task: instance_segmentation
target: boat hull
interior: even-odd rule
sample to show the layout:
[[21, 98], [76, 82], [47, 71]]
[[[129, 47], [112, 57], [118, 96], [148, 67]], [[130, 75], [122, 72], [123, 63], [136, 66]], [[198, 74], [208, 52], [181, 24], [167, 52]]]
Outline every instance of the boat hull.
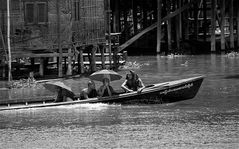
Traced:
[[106, 103], [113, 104], [111, 103], [120, 104], [158, 104], [175, 102], [194, 98], [196, 95], [202, 83], [204, 78], [203, 76], [202, 76], [191, 78], [179, 80], [167, 82], [156, 84], [151, 85], [146, 87], [142, 92], [138, 93], [139, 92], [124, 93], [117, 95], [109, 97], [94, 98], [83, 100], [79, 100], [67, 102], [53, 103], [35, 104], [31, 104], [20, 106], [14, 106], [2, 107], [1, 106], [0, 111], [9, 110], [19, 109], [38, 108], [49, 107], [67, 105], [81, 104], [90, 103]]
[[134, 103], [133, 104], [137, 103], [148, 104], [168, 103], [177, 102], [179, 101], [191, 99], [195, 97], [203, 81], [203, 77], [195, 77], [197, 78], [184, 79], [186, 80], [179, 81], [175, 81], [158, 84], [155, 84], [155, 86], [148, 88], [144, 89], [141, 93], [137, 93], [137, 92], [127, 94], [123, 94], [115, 98], [105, 98], [101, 99], [101, 102], [106, 103], [111, 103], [130, 104]]

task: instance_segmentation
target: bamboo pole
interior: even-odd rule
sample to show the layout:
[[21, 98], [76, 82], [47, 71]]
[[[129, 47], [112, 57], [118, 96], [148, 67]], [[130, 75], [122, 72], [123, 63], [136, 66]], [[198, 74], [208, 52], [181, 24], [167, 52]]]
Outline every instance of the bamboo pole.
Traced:
[[216, 0], [211, 0], [212, 4], [211, 5], [211, 16], [212, 14], [211, 21], [211, 52], [215, 52], [216, 50], [216, 40], [215, 35], [216, 21]]
[[10, 23], [10, 0], [7, 0], [7, 37], [8, 53], [8, 78], [9, 84], [12, 79], [12, 75], [11, 70], [12, 72], [11, 58], [12, 60], [11, 53], [11, 46], [10, 31], [10, 26], [11, 28]]
[[233, 49], [234, 47], [234, 30], [233, 26], [234, 28], [233, 21], [233, 0], [230, 0], [229, 3], [229, 20], [230, 24], [229, 22], [230, 26], [229, 29], [230, 27], [230, 48]]
[[57, 37], [58, 45], [59, 53], [59, 57], [58, 72], [58, 77], [62, 77], [63, 76], [62, 69], [62, 58], [63, 60], [62, 53], [61, 41], [60, 28], [60, 12], [59, 8], [60, 10], [59, 6], [60, 8], [59, 4], [60, 0], [58, 0], [56, 1], [57, 13]]
[[157, 24], [157, 53], [160, 53], [161, 51], [161, 31], [162, 33], [161, 29], [162, 31], [161, 27], [162, 21], [161, 17], [162, 11], [162, 1], [160, 0], [158, 0], [157, 7], [158, 5], [157, 18], [158, 18], [157, 21], [158, 19]]
[[225, 33], [224, 29], [225, 23], [225, 0], [221, 0], [221, 24], [220, 28], [221, 32], [221, 50], [224, 51], [225, 51]]

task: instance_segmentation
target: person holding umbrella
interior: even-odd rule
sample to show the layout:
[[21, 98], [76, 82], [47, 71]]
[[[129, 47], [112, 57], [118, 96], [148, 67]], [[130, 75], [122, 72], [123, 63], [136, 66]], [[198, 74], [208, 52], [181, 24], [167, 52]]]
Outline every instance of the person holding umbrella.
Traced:
[[103, 78], [102, 83], [103, 81], [103, 85], [101, 86], [100, 87], [98, 91], [99, 96], [102, 97], [111, 96], [116, 93], [112, 87], [111, 85], [110, 87], [110, 80], [107, 78]]
[[132, 92], [134, 91], [141, 92], [145, 87], [143, 82], [134, 71], [130, 70], [130, 73], [126, 75], [126, 79], [121, 86], [126, 92]]
[[122, 77], [121, 75], [117, 73], [112, 70], [103, 69], [103, 70], [98, 71], [90, 75], [91, 80], [102, 81], [103, 85], [99, 87], [98, 94], [100, 97], [111, 96], [115, 94], [116, 94], [116, 93], [112, 87], [111, 85], [110, 87], [110, 81], [120, 80]]
[[63, 82], [58, 81], [56, 82], [48, 82], [44, 84], [44, 87], [49, 90], [57, 94], [57, 96], [54, 102], [62, 102], [73, 101], [75, 96], [75, 95], [72, 91], [70, 87], [66, 86]]

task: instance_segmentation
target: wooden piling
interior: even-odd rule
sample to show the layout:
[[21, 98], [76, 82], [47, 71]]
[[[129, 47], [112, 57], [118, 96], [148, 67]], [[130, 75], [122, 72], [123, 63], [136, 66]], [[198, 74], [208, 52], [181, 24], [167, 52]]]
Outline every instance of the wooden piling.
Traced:
[[108, 40], [108, 47], [107, 51], [108, 50], [107, 52], [109, 52], [109, 57], [110, 69], [112, 66], [112, 52], [111, 37], [111, 11], [110, 4], [110, 0], [106, 0], [105, 3], [105, 13], [106, 23], [107, 31], [106, 29]]
[[120, 10], [119, 5], [120, 7], [119, 0], [115, 0], [117, 1], [114, 1], [114, 5], [113, 20], [113, 32], [119, 32], [120, 30]]
[[78, 71], [80, 74], [84, 73], [84, 64], [83, 53], [83, 49], [79, 49], [78, 62]]
[[114, 69], [115, 69], [119, 68], [118, 67], [119, 62], [118, 61], [117, 49], [114, 48], [113, 53], [113, 60], [114, 64], [113, 62], [114, 67], [113, 65]]
[[6, 67], [5, 63], [2, 63], [2, 69], [3, 67], [2, 72], [2, 78], [5, 79], [6, 77]]
[[64, 74], [68, 73], [67, 72], [67, 58], [65, 57], [63, 57], [64, 61]]
[[147, 13], [146, 1], [144, 0], [142, 1], [140, 2], [142, 2], [143, 16], [143, 27], [146, 28], [148, 26]]
[[237, 11], [237, 52], [239, 49], [238, 50], [239, 46], [239, 1], [237, 0], [236, 5], [237, 5], [236, 9], [237, 7], [236, 13]]
[[62, 54], [61, 40], [60, 33], [60, 9], [59, 11], [60, 7], [60, 0], [56, 0], [57, 17], [57, 40], [59, 52], [59, 57], [58, 72], [58, 77], [62, 77], [63, 76], [62, 69], [62, 57], [63, 59]]
[[68, 64], [67, 71], [67, 75], [72, 75], [72, 59], [71, 54], [72, 52], [70, 47], [68, 50]]
[[95, 72], [96, 70], [96, 55], [95, 57], [96, 52], [96, 48], [94, 45], [93, 48], [91, 50], [91, 60], [90, 65], [91, 63], [90, 68], [91, 66], [91, 72]]
[[157, 14], [157, 53], [160, 53], [161, 51], [161, 31], [162, 33], [161, 29], [162, 19], [161, 20], [162, 10], [162, 0], [158, 0], [157, 7], [158, 7]]
[[135, 0], [132, 0], [132, 12], [133, 16], [132, 16], [133, 18], [133, 22], [134, 34], [138, 33], [137, 32], [137, 26], [138, 22], [137, 17], [137, 4], [136, 6], [137, 2], [136, 4]]
[[194, 18], [194, 37], [197, 41], [198, 39], [198, 1], [194, 1], [193, 8], [194, 6], [194, 14], [193, 12]]
[[[172, 28], [172, 23], [171, 25], [172, 21], [170, 17], [167, 22], [168, 23], [167, 27], [167, 31], [168, 43], [168, 52], [169, 54], [172, 50], [172, 42], [171, 44], [172, 39], [171, 35], [172, 31], [171, 32]], [[171, 9], [170, 2], [166, 2], [167, 4], [167, 12], [168, 14], [171, 13]]]
[[203, 0], [203, 38], [204, 42], [206, 42], [207, 36], [207, 0]]
[[[179, 14], [176, 18], [176, 24], [179, 24], [175, 26], [176, 32], [176, 42], [177, 50], [181, 49], [180, 48], [180, 42], [182, 38], [182, 21], [181, 23], [182, 19], [182, 16], [180, 12]], [[177, 9], [181, 9], [181, 0], [177, 0]]]
[[[189, 40], [189, 20], [188, 19], [190, 15], [189, 14], [189, 10], [186, 10], [184, 13], [184, 23], [185, 21], [184, 26], [184, 33], [185, 31], [184, 35], [185, 35], [184, 39]], [[184, 4], [187, 4], [188, 2], [188, 0], [184, 0]]]
[[225, 24], [225, 0], [221, 0], [221, 22], [220, 26], [221, 34], [221, 51], [225, 51], [225, 28], [224, 30]]
[[[178, 24], [179, 22], [178, 28], [179, 26], [179, 38], [182, 39], [182, 13], [179, 13], [178, 17], [179, 21]], [[181, 9], [182, 5], [182, 0], [178, 0], [178, 8]]]
[[234, 31], [233, 18], [234, 18], [233, 13], [233, 0], [229, 0], [229, 24], [230, 28], [229, 26], [230, 30], [230, 48], [233, 49], [234, 49]]
[[216, 50], [216, 39], [215, 35], [216, 23], [216, 0], [211, 0], [211, 52], [215, 52]]
[[44, 75], [44, 58], [41, 57], [40, 60], [39, 73], [42, 78]]
[[105, 69], [105, 59], [104, 52], [105, 46], [102, 48], [100, 48], [101, 56], [102, 65], [102, 69]]

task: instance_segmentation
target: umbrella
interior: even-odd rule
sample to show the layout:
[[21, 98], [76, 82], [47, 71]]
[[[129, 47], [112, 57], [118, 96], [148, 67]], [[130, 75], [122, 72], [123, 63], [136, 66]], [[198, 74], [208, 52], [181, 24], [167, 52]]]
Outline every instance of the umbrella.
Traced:
[[105, 78], [107, 78], [111, 81], [119, 80], [123, 77], [121, 75], [114, 71], [105, 69], [103, 70], [101, 70], [94, 73], [89, 76], [90, 78], [90, 79], [98, 81], [101, 81]]
[[42, 85], [44, 86], [44, 87], [52, 92], [57, 92], [59, 87], [71, 93], [73, 93], [70, 87], [65, 85], [63, 82], [58, 81], [56, 82], [48, 82]]

